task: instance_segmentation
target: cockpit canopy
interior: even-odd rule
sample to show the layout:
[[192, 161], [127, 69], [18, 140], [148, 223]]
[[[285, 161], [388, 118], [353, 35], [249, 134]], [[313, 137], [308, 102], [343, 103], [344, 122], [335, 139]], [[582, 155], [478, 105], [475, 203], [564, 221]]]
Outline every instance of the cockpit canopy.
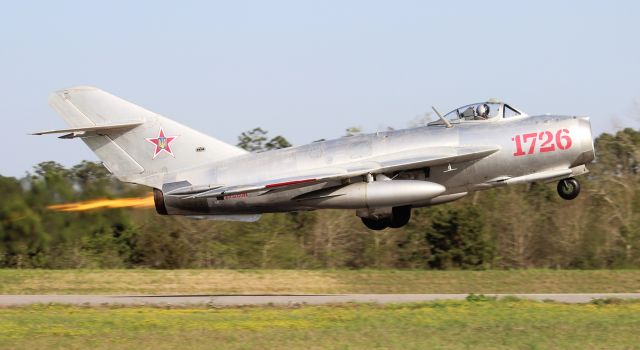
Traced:
[[[458, 108], [444, 115], [444, 119], [448, 120], [450, 124], [455, 124], [473, 122], [478, 122], [497, 121], [514, 117], [525, 116], [526, 114], [517, 109], [512, 107], [505, 103], [492, 100], [489, 101], [466, 105]], [[437, 120], [428, 124], [429, 126], [434, 125], [445, 125], [441, 120]]]

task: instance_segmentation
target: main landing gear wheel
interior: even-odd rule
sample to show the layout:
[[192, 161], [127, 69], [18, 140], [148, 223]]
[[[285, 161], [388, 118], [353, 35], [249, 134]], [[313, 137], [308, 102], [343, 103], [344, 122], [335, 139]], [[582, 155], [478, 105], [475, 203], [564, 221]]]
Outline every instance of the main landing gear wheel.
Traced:
[[390, 226], [391, 222], [390, 218], [377, 219], [379, 220], [362, 217], [361, 219], [365, 226], [370, 229], [373, 230], [383, 230]]
[[368, 218], [364, 217], [360, 218], [366, 227], [372, 230], [383, 230], [389, 227], [392, 228], [399, 228], [405, 226], [409, 221], [411, 217], [411, 206], [401, 206], [397, 207], [392, 207], [392, 216], [379, 219]]
[[405, 226], [409, 221], [411, 217], [411, 206], [403, 206], [399, 207], [392, 207], [392, 215], [391, 222], [388, 227], [395, 228], [399, 228]]
[[568, 178], [559, 181], [557, 186], [557, 190], [560, 197], [566, 200], [573, 200], [579, 195], [580, 191], [580, 184], [576, 179], [572, 178]]

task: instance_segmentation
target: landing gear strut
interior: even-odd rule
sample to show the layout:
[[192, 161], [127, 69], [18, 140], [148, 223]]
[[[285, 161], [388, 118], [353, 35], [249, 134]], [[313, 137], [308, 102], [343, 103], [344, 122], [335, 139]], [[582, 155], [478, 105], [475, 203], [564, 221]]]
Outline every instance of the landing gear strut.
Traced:
[[401, 206], [399, 207], [393, 207], [392, 210], [391, 216], [385, 217], [378, 219], [363, 217], [361, 219], [365, 226], [370, 229], [375, 230], [381, 230], [385, 229], [389, 227], [394, 228], [399, 228], [405, 226], [409, 221], [411, 217], [411, 206]]
[[557, 186], [557, 190], [560, 197], [566, 200], [573, 200], [579, 195], [580, 191], [580, 184], [576, 179], [572, 178], [568, 178], [559, 181]]

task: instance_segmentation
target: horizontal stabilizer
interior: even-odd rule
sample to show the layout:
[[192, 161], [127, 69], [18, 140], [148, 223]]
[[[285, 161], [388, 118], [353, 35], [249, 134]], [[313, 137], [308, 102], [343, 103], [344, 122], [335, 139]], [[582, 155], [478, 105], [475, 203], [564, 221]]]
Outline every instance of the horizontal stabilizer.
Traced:
[[108, 131], [133, 128], [143, 124], [144, 121], [139, 120], [137, 121], [127, 121], [116, 123], [97, 125], [81, 127], [66, 129], [52, 130], [37, 132], [30, 135], [41, 135], [63, 133], [82, 134], [88, 132], [104, 132]]

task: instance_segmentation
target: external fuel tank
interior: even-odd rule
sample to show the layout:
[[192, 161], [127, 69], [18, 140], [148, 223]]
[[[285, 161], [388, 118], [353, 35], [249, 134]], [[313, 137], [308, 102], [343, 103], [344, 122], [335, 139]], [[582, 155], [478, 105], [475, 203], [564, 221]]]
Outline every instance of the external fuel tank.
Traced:
[[353, 209], [368, 208], [401, 206], [423, 201], [436, 197], [445, 192], [446, 188], [442, 185], [427, 181], [409, 180], [391, 180], [387, 181], [359, 182], [340, 187], [324, 189], [304, 194], [293, 199], [302, 204], [317, 208]]

